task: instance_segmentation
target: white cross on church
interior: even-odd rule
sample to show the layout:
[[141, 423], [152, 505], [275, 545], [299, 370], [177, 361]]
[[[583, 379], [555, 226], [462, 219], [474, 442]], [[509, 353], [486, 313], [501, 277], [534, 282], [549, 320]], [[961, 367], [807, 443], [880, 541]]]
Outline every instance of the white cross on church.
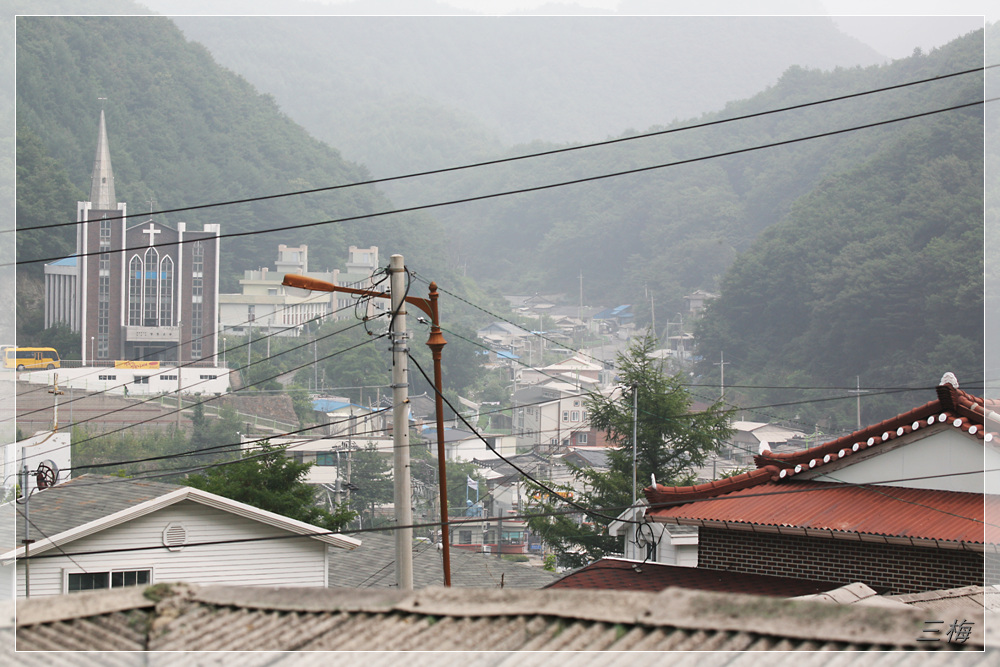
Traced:
[[149, 235], [149, 245], [153, 246], [155, 242], [155, 235], [163, 232], [161, 231], [163, 230], [155, 229], [154, 222], [150, 222], [148, 228], [143, 230], [142, 233]]

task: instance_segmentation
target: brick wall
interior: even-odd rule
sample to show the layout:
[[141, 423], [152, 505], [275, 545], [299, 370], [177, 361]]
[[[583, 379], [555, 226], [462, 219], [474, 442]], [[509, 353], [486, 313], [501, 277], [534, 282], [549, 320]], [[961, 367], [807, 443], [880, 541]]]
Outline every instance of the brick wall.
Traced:
[[975, 552], [804, 537], [707, 528], [702, 527], [699, 532], [698, 566], [704, 568], [842, 582], [860, 581], [885, 594], [906, 594], [931, 590], [984, 584], [984, 554]]

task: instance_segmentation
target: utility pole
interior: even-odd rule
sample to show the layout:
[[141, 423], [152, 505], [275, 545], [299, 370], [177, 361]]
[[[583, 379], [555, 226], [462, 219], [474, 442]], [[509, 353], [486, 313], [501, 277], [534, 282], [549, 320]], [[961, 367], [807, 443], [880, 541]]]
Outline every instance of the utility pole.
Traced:
[[176, 427], [178, 434], [181, 429], [181, 418], [183, 406], [182, 399], [182, 378], [183, 338], [183, 328], [182, 321], [178, 319], [179, 344], [177, 350], [177, 400]]
[[29, 487], [30, 473], [27, 465], [26, 448], [21, 447], [23, 483], [22, 484], [22, 497], [24, 508], [24, 537], [22, 541], [24, 545], [25, 583], [25, 597], [30, 599], [30, 563], [29, 556], [30, 544], [34, 541], [29, 538], [29, 528], [30, 524], [29, 517]]
[[637, 418], [638, 412], [637, 408], [638, 404], [638, 384], [632, 384], [633, 396], [633, 425], [632, 434], [633, 454], [632, 497], [634, 505], [637, 500]]
[[53, 394], [54, 400], [54, 407], [53, 426], [52, 428], [53, 432], [58, 431], [58, 396], [63, 394], [64, 392], [58, 389], [58, 374], [54, 374], [53, 379], [53, 388], [48, 390], [48, 393]]
[[[442, 377], [441, 359], [443, 348], [447, 343], [440, 328], [438, 302], [439, 297], [437, 283], [432, 281], [429, 285], [428, 299], [403, 295], [402, 300], [417, 307], [431, 318], [431, 328], [430, 335], [426, 344], [431, 350], [434, 367], [435, 405], [437, 433], [438, 473], [441, 503], [440, 502], [442, 533], [442, 562], [445, 588], [451, 586], [450, 566], [450, 536], [447, 495], [446, 454], [444, 436]], [[380, 292], [339, 286], [297, 274], [286, 274], [282, 285], [305, 289], [330, 292], [341, 292], [376, 298], [385, 298], [390, 295]]]
[[725, 388], [724, 375], [724, 366], [729, 363], [724, 361], [724, 352], [720, 350], [720, 362], [713, 362], [713, 365], [716, 365], [720, 367], [720, 401], [724, 401], [724, 392]]
[[402, 255], [394, 254], [390, 260], [391, 319], [390, 324], [393, 355], [392, 381], [393, 399], [394, 496], [395, 514], [397, 525], [395, 533], [397, 584], [400, 590], [413, 590], [412, 554], [412, 523], [410, 465], [408, 429], [408, 380], [407, 375], [408, 337], [406, 326], [406, 304], [404, 300], [406, 275]]
[[867, 393], [867, 390], [860, 390], [860, 377], [856, 375], [856, 390], [848, 390], [848, 393], [852, 393], [856, 394], [857, 409], [857, 430], [860, 431], [862, 427], [861, 421], [860, 398], [861, 393]]

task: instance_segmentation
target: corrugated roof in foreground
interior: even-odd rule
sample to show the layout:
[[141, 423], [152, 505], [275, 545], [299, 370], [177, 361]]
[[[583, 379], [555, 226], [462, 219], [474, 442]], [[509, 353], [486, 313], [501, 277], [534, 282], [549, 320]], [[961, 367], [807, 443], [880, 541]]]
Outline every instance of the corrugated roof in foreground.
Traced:
[[669, 589], [660, 593], [558, 590], [426, 589], [414, 592], [339, 589], [268, 589], [244, 587], [192, 587], [177, 584], [170, 589], [153, 587], [160, 595], [148, 596], [138, 589], [107, 591], [19, 601], [16, 633], [17, 649], [33, 651], [489, 651], [756, 651], [983, 649], [982, 628], [966, 643], [919, 642], [927, 613], [906, 609], [894, 610]]

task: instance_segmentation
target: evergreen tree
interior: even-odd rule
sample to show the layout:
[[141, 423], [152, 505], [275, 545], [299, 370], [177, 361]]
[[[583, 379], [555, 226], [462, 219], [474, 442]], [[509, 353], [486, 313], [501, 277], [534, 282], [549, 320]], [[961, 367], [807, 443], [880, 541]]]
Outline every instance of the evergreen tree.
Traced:
[[313, 463], [299, 463], [287, 456], [284, 447], [272, 446], [265, 441], [259, 450], [247, 451], [238, 462], [217, 466], [199, 474], [188, 475], [183, 482], [187, 485], [265, 510], [334, 531], [340, 531], [356, 516], [348, 507], [340, 506], [332, 513], [325, 510], [315, 504], [315, 488], [303, 480]]
[[391, 467], [388, 459], [379, 453], [374, 445], [369, 442], [365, 449], [352, 453], [351, 476], [352, 491], [348, 502], [351, 509], [362, 517], [363, 528], [365, 514], [369, 515], [367, 527], [375, 527], [375, 512], [377, 506], [393, 502], [394, 498], [394, 491]]
[[[730, 414], [719, 402], [702, 411], [691, 411], [692, 397], [682, 385], [682, 375], [664, 375], [661, 362], [650, 357], [656, 339], [648, 336], [634, 342], [618, 359], [620, 389], [609, 396], [594, 393], [586, 401], [591, 425], [605, 433], [612, 446], [608, 453], [609, 470], [605, 472], [589, 468], [573, 468], [573, 474], [584, 491], [574, 490], [568, 485], [552, 487], [559, 493], [574, 491], [574, 503], [589, 509], [580, 515], [559, 513], [568, 507], [537, 486], [542, 499], [532, 512], [545, 515], [529, 519], [529, 524], [555, 552], [561, 566], [580, 567], [609, 553], [622, 552], [619, 540], [605, 533], [607, 525], [632, 503], [633, 453], [632, 442], [633, 422], [636, 429], [637, 494], [641, 497], [641, 489], [649, 485], [653, 474], [659, 484], [691, 484], [694, 473], [732, 432], [729, 423]], [[632, 410], [637, 399], [637, 414]]]

